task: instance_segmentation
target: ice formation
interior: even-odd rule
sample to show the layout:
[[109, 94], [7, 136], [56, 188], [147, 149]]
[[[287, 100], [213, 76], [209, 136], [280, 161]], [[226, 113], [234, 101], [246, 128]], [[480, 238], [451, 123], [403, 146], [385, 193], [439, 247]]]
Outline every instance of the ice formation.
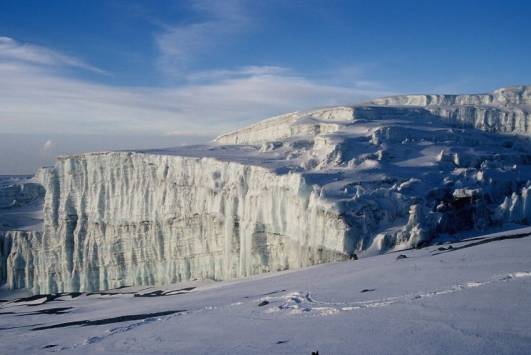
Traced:
[[27, 287], [38, 293], [99, 290], [128, 285], [161, 284], [186, 280], [208, 278], [220, 280], [344, 259], [355, 253], [380, 253], [398, 246], [419, 247], [439, 235], [511, 223], [528, 224], [531, 219], [531, 146], [529, 142], [531, 111], [531, 85], [496, 90], [492, 95], [414, 95], [383, 98], [352, 107], [333, 107], [278, 116], [219, 137], [210, 145], [159, 150], [92, 153], [58, 158], [55, 167], [42, 170], [38, 178], [45, 190], [42, 231], [11, 231], [0, 234], [0, 279], [12, 288]]
[[0, 176], [0, 232], [16, 229], [35, 229], [39, 228], [42, 221], [42, 201], [45, 194], [45, 190], [38, 180], [34, 178], [23, 176]]

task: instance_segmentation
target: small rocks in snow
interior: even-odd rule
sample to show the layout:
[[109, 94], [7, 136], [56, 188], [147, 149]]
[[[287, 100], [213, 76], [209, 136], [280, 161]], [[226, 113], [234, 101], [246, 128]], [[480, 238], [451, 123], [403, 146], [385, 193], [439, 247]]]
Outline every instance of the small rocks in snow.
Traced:
[[269, 304], [270, 302], [266, 300], [261, 301], [258, 305], [258, 307], [261, 307]]
[[57, 347], [57, 344], [50, 344], [43, 346], [42, 349], [47, 349]]
[[396, 259], [397, 260], [408, 258], [407, 255], [403, 254], [401, 254], [397, 256]]
[[451, 245], [447, 246], [449, 247], [440, 247], [436, 250], [441, 251], [445, 251], [452, 250], [455, 248]]

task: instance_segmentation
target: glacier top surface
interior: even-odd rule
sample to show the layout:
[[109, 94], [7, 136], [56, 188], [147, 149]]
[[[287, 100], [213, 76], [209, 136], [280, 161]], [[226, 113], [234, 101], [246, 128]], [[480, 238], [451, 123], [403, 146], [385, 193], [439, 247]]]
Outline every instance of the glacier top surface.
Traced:
[[[505, 181], [531, 179], [531, 167], [528, 163], [531, 156], [531, 146], [527, 136], [491, 133], [442, 118], [438, 110], [443, 109], [478, 107], [484, 110], [493, 107], [525, 114], [523, 110], [531, 101], [531, 85], [496, 90], [493, 94], [471, 95], [419, 95], [399, 96], [374, 100], [367, 104], [350, 107], [343, 106], [286, 114], [262, 121], [249, 127], [219, 137], [211, 144], [205, 145], [138, 151], [145, 154], [172, 155], [201, 158], [210, 158], [267, 168], [278, 174], [295, 173], [302, 174], [307, 182], [319, 190], [320, 196], [339, 205], [382, 188], [417, 197], [427, 195], [434, 187], [451, 186], [455, 189], [473, 190], [490, 179]], [[469, 169], [475, 169], [473, 175]]]
[[[531, 117], [527, 108], [530, 101], [531, 85], [496, 90], [492, 94], [469, 95], [412, 95], [378, 99], [362, 105], [331, 107], [302, 112], [296, 112], [271, 118], [234, 132], [223, 135], [210, 144], [159, 149], [118, 152], [113, 154], [140, 154], [144, 156], [177, 156], [195, 159], [209, 159], [264, 168], [278, 174], [299, 174], [327, 206], [352, 216], [363, 215], [368, 208], [374, 211], [407, 208], [421, 199], [431, 211], [437, 210], [439, 201], [449, 195], [457, 198], [474, 196], [476, 190], [489, 194], [491, 203], [501, 204], [508, 192], [522, 189], [531, 178], [531, 145], [527, 131], [522, 134], [515, 129], [527, 129], [527, 122]], [[87, 157], [108, 152], [82, 154]], [[502, 130], [512, 124], [514, 131]], [[394, 207], [386, 206], [393, 199]]]

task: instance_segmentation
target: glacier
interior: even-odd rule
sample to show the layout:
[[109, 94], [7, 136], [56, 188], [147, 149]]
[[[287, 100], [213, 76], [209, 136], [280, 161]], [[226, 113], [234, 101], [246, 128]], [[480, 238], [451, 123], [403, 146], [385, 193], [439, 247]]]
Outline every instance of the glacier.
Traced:
[[25, 230], [36, 230], [42, 228], [42, 207], [45, 190], [38, 178], [34, 178], [29, 176], [0, 176], [0, 232], [16, 229]]
[[59, 157], [54, 167], [41, 169], [34, 179], [43, 189], [42, 228], [35, 230], [0, 230], [0, 282], [11, 288], [29, 288], [35, 293], [103, 290], [117, 287], [162, 284], [201, 279], [225, 280], [347, 259], [355, 255], [373, 255], [400, 248], [420, 247], [443, 236], [450, 237], [461, 231], [480, 230], [511, 224], [529, 224], [531, 216], [531, 146], [529, 142], [531, 113], [531, 86], [517, 86], [479, 95], [408, 95], [377, 99], [360, 105], [324, 108], [278, 116], [221, 136], [208, 145], [149, 150], [104, 152]]

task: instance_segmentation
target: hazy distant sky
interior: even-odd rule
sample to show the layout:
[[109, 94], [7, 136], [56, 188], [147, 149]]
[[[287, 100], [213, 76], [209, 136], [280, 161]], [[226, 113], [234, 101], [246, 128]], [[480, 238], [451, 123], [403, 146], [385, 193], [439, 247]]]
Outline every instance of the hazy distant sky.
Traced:
[[502, 86], [531, 83], [531, 1], [397, 1], [276, 0], [272, 1], [111, 1], [22, 1], [0, 0], [0, 174], [31, 172], [38, 166], [50, 162], [55, 154], [93, 150], [176, 145], [207, 140], [216, 135], [274, 114], [326, 105], [355, 103], [373, 97], [395, 93], [440, 92], [456, 93], [489, 91]]

